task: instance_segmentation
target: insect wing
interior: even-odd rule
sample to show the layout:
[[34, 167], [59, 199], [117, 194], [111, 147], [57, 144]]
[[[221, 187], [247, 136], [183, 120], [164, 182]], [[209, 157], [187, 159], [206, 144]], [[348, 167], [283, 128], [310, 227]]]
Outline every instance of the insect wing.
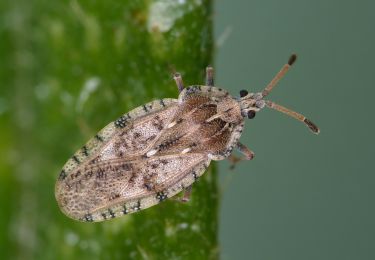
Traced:
[[[197, 165], [208, 165], [207, 159], [200, 155], [195, 155], [193, 160], [192, 155], [145, 158], [145, 154], [148, 150], [162, 135], [162, 130], [173, 118], [173, 114], [177, 109], [177, 100], [159, 100], [144, 105], [131, 111], [106, 127], [101, 131], [71, 158], [65, 165], [56, 185], [56, 197], [60, 207], [65, 214], [75, 219], [88, 220], [98, 220], [92, 216], [99, 214], [112, 217], [118, 214], [118, 205], [122, 204], [124, 214], [138, 210], [143, 199], [143, 209], [152, 205], [169, 195], [163, 193], [166, 187], [172, 188], [174, 182], [178, 184], [186, 172], [182, 170], [187, 166], [191, 169], [195, 169]], [[184, 188], [180, 187], [168, 190], [168, 193], [178, 192]], [[150, 196], [153, 194], [159, 194], [158, 198]], [[145, 201], [146, 197], [150, 201]]]

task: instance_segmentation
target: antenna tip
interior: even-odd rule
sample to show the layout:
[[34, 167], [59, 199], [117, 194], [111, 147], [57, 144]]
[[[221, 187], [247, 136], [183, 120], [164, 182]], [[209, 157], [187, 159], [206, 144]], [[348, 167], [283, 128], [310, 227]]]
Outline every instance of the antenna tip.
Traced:
[[305, 123], [314, 134], [318, 134], [320, 133], [320, 129], [312, 122], [309, 119], [305, 118], [303, 122]]
[[297, 58], [297, 55], [296, 54], [292, 54], [289, 59], [288, 61], [288, 65], [290, 65], [290, 66], [294, 64]]

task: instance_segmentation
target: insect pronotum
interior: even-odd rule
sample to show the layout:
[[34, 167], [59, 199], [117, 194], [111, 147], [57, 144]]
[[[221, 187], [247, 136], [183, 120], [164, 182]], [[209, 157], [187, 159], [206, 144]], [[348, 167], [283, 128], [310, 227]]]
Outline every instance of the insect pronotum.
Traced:
[[289, 60], [276, 75], [263, 91], [258, 93], [249, 93], [244, 90], [240, 91], [240, 97], [233, 97], [226, 91], [214, 86], [213, 71], [211, 67], [206, 68], [206, 85], [194, 85], [185, 88], [180, 74], [176, 73], [174, 77], [180, 94], [178, 99], [167, 98], [150, 102], [134, 109], [110, 123], [91, 139], [66, 162], [56, 182], [55, 193], [59, 207], [68, 216], [77, 220], [90, 222], [110, 219], [135, 212], [152, 206], [185, 190], [184, 200], [188, 200], [192, 184], [204, 173], [212, 160], [222, 160], [229, 157], [235, 148], [244, 155], [243, 160], [251, 160], [255, 154], [239, 141], [244, 125], [244, 118], [252, 119], [258, 111], [266, 106], [286, 114], [306, 124], [313, 133], [319, 133], [318, 127], [302, 115], [268, 100], [264, 99], [272, 90], [296, 60], [296, 55], [292, 55]]

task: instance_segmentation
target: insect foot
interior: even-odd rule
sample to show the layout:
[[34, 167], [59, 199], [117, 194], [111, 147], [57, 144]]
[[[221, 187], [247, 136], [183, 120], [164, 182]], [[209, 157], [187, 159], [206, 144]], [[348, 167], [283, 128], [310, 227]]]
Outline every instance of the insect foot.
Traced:
[[69, 217], [79, 221], [94, 222], [102, 221], [133, 213], [148, 208], [174, 196], [187, 188], [182, 201], [189, 200], [192, 185], [206, 170], [212, 160], [222, 160], [228, 158], [236, 147], [244, 156], [243, 160], [251, 160], [255, 154], [239, 141], [244, 127], [245, 119], [253, 119], [258, 112], [266, 106], [286, 114], [304, 123], [315, 133], [319, 133], [319, 128], [302, 115], [263, 98], [268, 95], [295, 60], [296, 56], [292, 56], [289, 61], [262, 92], [250, 93], [245, 90], [241, 91], [239, 97], [233, 97], [225, 90], [214, 86], [214, 72], [211, 66], [206, 69], [206, 85], [184, 86], [181, 75], [176, 73], [174, 77], [179, 93], [178, 99], [168, 98], [153, 101], [140, 106], [123, 115], [103, 128], [65, 163], [55, 185], [55, 196], [60, 209]]

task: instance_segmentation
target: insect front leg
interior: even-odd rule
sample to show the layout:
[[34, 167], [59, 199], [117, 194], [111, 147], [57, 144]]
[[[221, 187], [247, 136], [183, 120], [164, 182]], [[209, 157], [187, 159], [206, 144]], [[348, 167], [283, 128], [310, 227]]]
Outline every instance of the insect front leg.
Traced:
[[243, 144], [239, 142], [237, 144], [237, 148], [239, 151], [240, 152], [245, 156], [243, 159], [244, 160], [251, 160], [253, 159], [255, 154], [254, 153], [253, 151], [252, 151], [247, 147]]
[[206, 69], [206, 83], [205, 81], [206, 86], [214, 86], [214, 69], [210, 66], [209, 65]]
[[180, 74], [181, 73], [175, 73], [173, 77], [175, 81], [178, 88], [179, 93], [181, 93], [184, 88], [184, 86], [182, 78]]
[[238, 157], [232, 154], [228, 159], [229, 160], [231, 164], [230, 169], [234, 169], [236, 164], [241, 161], [244, 160], [252, 160], [254, 157], [254, 152], [252, 151], [242, 143], [238, 142], [237, 145], [237, 147], [238, 151], [244, 155], [244, 157]]

